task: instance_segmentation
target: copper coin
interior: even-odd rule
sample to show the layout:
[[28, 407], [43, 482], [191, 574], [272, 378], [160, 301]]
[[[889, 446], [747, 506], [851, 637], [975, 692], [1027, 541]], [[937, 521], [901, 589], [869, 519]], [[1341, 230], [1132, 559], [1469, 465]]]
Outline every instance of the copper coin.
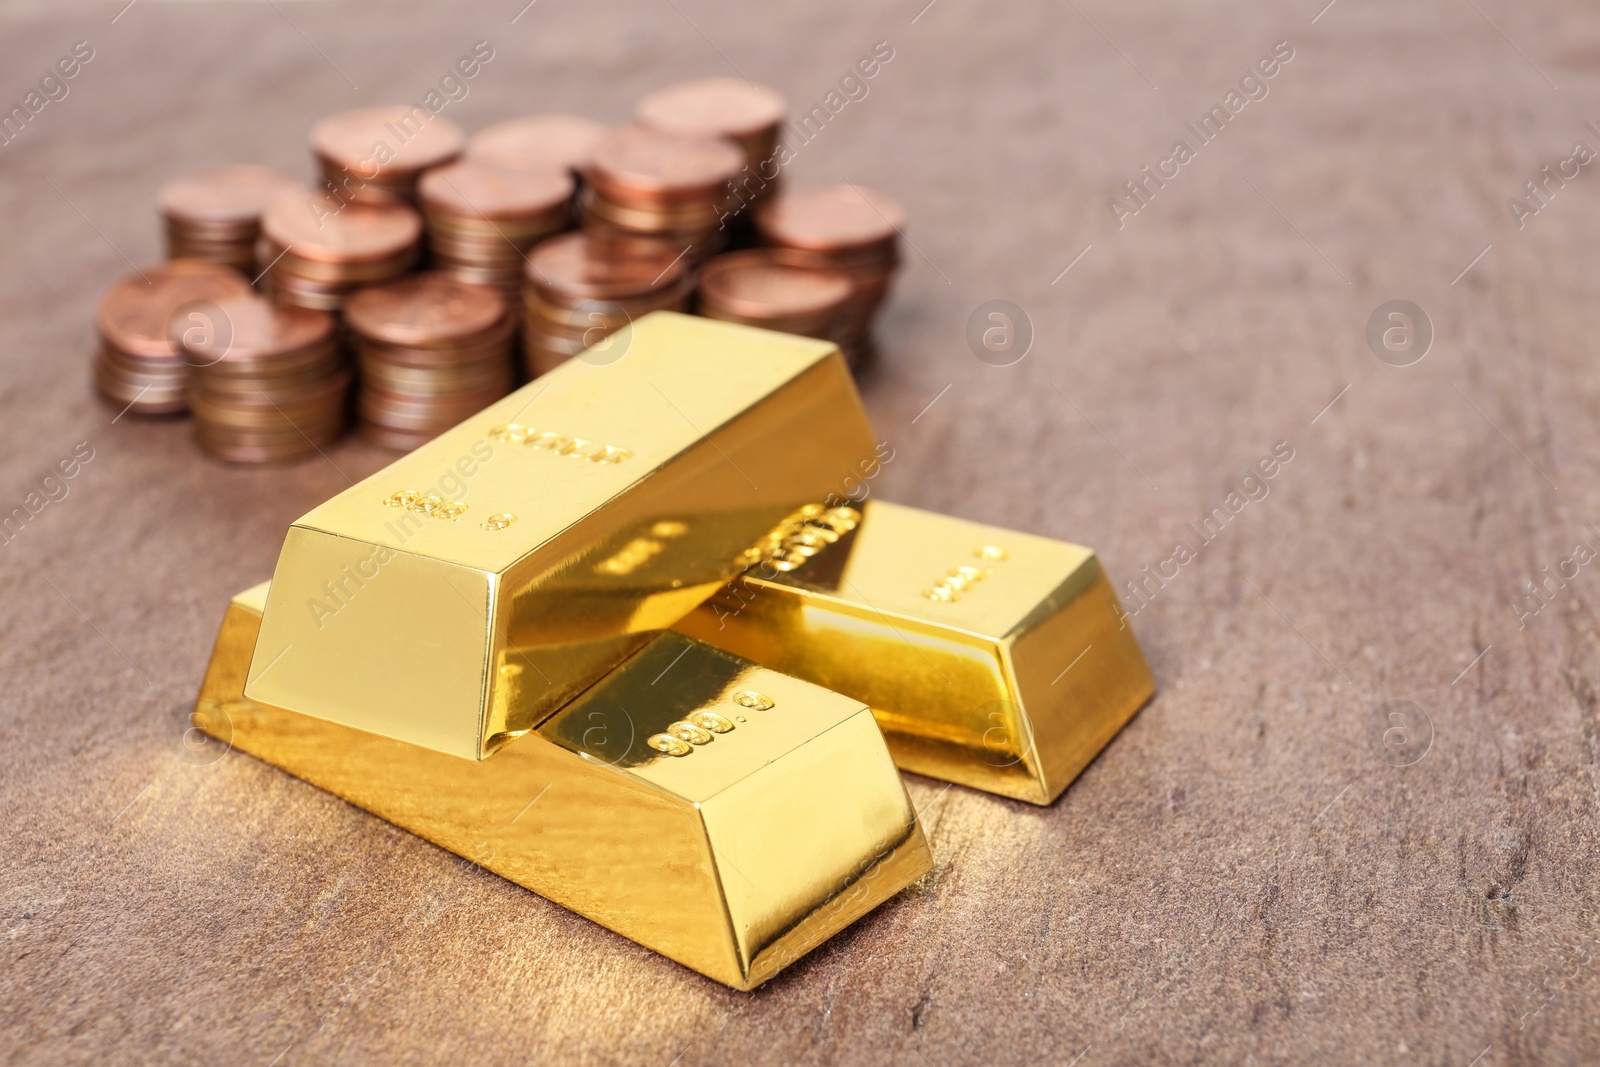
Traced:
[[509, 315], [503, 322], [484, 334], [468, 339], [459, 347], [454, 346], [429, 348], [388, 345], [359, 338], [356, 350], [363, 361], [373, 361], [393, 366], [429, 369], [445, 366], [467, 366], [492, 363], [505, 358], [517, 323]]
[[135, 413], [158, 415], [182, 413], [187, 410], [187, 387], [181, 384], [168, 384], [164, 387], [147, 382], [131, 382], [111, 372], [104, 362], [96, 361], [93, 368], [93, 377], [97, 390], [118, 408], [124, 407]]
[[527, 277], [534, 286], [549, 291], [557, 300], [616, 299], [644, 294], [671, 286], [678, 282], [686, 270], [681, 251], [675, 252], [668, 245], [608, 238], [578, 232], [555, 237], [536, 246], [528, 258]]
[[496, 163], [523, 166], [551, 166], [578, 172], [588, 166], [595, 145], [605, 130], [602, 125], [589, 119], [557, 114], [524, 117], [493, 125], [473, 135], [466, 147], [466, 157]]
[[842, 308], [854, 291], [849, 275], [820, 256], [783, 249], [753, 249], [721, 255], [703, 264], [698, 275], [702, 302], [751, 320], [776, 319], [798, 316], [826, 316]]
[[679, 83], [653, 92], [639, 102], [634, 115], [640, 124], [666, 132], [696, 136], [722, 136], [740, 139], [748, 138], [782, 122], [787, 110], [783, 97], [774, 90], [733, 78], [707, 78]]
[[218, 301], [250, 295], [249, 281], [237, 271], [213, 262], [197, 260], [173, 260], [118, 279], [103, 296], [96, 312], [96, 326], [106, 341], [127, 353], [148, 358], [172, 357], [176, 354], [169, 339], [168, 324], [174, 312], [183, 305], [195, 301]]
[[204, 396], [218, 403], [257, 403], [262, 395], [297, 395], [299, 391], [325, 379], [342, 365], [336, 350], [331, 347], [319, 352], [311, 350], [317, 357], [289, 368], [275, 367], [263, 373], [252, 374], [216, 373], [216, 367], [197, 369], [189, 379], [192, 396]]
[[551, 166], [514, 167], [466, 159], [427, 171], [419, 181], [418, 194], [424, 209], [475, 219], [517, 219], [546, 214], [563, 209], [573, 193], [574, 179], [569, 171]]
[[422, 228], [420, 216], [414, 209], [397, 201], [390, 203], [344, 202], [321, 193], [295, 193], [275, 199], [262, 218], [262, 234], [281, 249], [287, 247], [297, 256], [311, 260], [338, 263], [366, 262], [399, 256], [419, 241]]
[[893, 241], [904, 226], [904, 211], [897, 202], [863, 187], [844, 184], [791, 193], [776, 199], [756, 214], [756, 228], [769, 243], [828, 253]]
[[209, 170], [170, 182], [163, 187], [158, 195], [160, 209], [170, 220], [213, 227], [233, 226], [256, 223], [267, 207], [277, 199], [300, 188], [300, 183], [288, 175], [269, 167], [250, 164], [242, 164]]
[[364, 385], [386, 392], [408, 396], [439, 397], [497, 388], [509, 391], [511, 380], [511, 365], [508, 348], [505, 354], [492, 365], [483, 365], [467, 373], [456, 367], [422, 368], [362, 361], [361, 370]]
[[532, 289], [525, 293], [523, 326], [528, 331], [535, 331], [563, 341], [593, 335], [597, 328], [608, 331], [616, 329], [654, 310], [685, 310], [693, 287], [691, 278], [686, 275], [678, 285], [641, 297], [614, 300], [590, 298], [559, 305], [544, 300]]
[[253, 363], [279, 356], [293, 356], [313, 346], [324, 345], [334, 336], [335, 318], [324, 312], [280, 305], [253, 295], [186, 306], [169, 324], [173, 343], [183, 350], [189, 365], [201, 367], [226, 363]]
[[684, 136], [636, 126], [618, 128], [604, 135], [596, 146], [588, 174], [590, 181], [614, 197], [660, 200], [700, 199], [722, 195], [728, 183], [739, 174], [745, 163], [744, 155], [733, 145], [717, 138]]
[[388, 173], [417, 171], [445, 163], [459, 154], [465, 142], [465, 135], [459, 126], [418, 106], [397, 105], [359, 109], [337, 113], [321, 120], [311, 130], [311, 145], [317, 154], [348, 169], [359, 178], [370, 180]]
[[691, 232], [718, 228], [724, 216], [720, 204], [702, 201], [680, 205], [646, 204], [616, 200], [592, 188], [582, 201], [585, 221], [599, 220], [619, 228], [647, 233], [670, 232]]
[[373, 284], [391, 279], [408, 271], [420, 256], [420, 245], [410, 245], [398, 255], [375, 260], [336, 262], [304, 258], [292, 250], [276, 249], [267, 241], [269, 255], [263, 256], [258, 248], [258, 258], [269, 264], [265, 277], [279, 279], [290, 283], [301, 282], [326, 286], [350, 288], [360, 284]]
[[395, 430], [363, 420], [359, 423], [359, 431], [364, 438], [383, 447], [405, 452], [413, 450], [437, 437], [442, 430], [422, 432]]
[[343, 308], [346, 323], [359, 335], [392, 345], [436, 347], [474, 337], [496, 326], [506, 317], [507, 305], [500, 293], [492, 288], [468, 284], [437, 272], [404, 278], [384, 285], [361, 289], [346, 299]]

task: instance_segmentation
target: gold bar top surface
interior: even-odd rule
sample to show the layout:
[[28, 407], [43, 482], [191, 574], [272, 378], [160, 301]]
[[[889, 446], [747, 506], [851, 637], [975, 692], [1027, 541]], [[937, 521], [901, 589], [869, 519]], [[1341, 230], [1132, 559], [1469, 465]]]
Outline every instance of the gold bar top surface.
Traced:
[[1042, 805], [1055, 799], [1153, 693], [1154, 681], [1096, 556], [1083, 546], [873, 500], [857, 507], [814, 508], [770, 539], [768, 554], [679, 623], [677, 629], [738, 654], [871, 704], [899, 767]]
[[291, 526], [274, 574], [246, 691], [256, 700], [470, 759], [483, 759], [499, 745], [530, 730], [748, 564], [751, 546], [803, 502], [826, 496], [873, 447], [851, 376], [832, 343], [663, 312], [646, 316], [611, 339], [604, 358], [576, 357], [315, 509]]

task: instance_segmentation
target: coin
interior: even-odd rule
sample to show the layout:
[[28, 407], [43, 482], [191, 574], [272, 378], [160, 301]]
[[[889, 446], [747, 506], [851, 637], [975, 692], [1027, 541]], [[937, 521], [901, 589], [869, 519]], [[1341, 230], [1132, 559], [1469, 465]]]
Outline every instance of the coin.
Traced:
[[846, 184], [823, 187], [786, 195], [775, 200], [758, 213], [755, 227], [768, 244], [826, 253], [838, 253], [877, 247], [895, 241], [904, 226], [904, 210], [890, 198], [855, 185]]
[[174, 311], [184, 304], [199, 300], [220, 300], [249, 294], [249, 283], [241, 274], [229, 268], [204, 261], [174, 260], [122, 277], [104, 293], [96, 313], [96, 326], [107, 342], [123, 352], [159, 359], [176, 357], [168, 336], [168, 323]]
[[596, 188], [615, 198], [674, 201], [720, 197], [744, 163], [736, 147], [718, 138], [685, 136], [631, 125], [608, 132], [597, 142], [587, 176]]
[[423, 211], [472, 220], [518, 221], [563, 212], [573, 192], [574, 180], [568, 171], [550, 166], [509, 166], [466, 159], [427, 171], [419, 182], [418, 192]]
[[262, 234], [281, 248], [290, 248], [301, 258], [341, 264], [380, 260], [396, 255], [415, 245], [421, 233], [421, 218], [414, 209], [400, 202], [376, 204], [343, 201], [320, 192], [307, 195], [292, 194], [276, 199], [262, 217]]
[[189, 225], [202, 232], [256, 230], [262, 214], [273, 201], [299, 188], [301, 184], [288, 175], [273, 168], [250, 164], [242, 164], [211, 169], [169, 182], [157, 193], [160, 210], [167, 220]]
[[905, 218], [903, 209], [892, 198], [859, 186], [847, 184], [823, 187], [779, 197], [755, 212], [755, 228], [763, 244], [824, 255], [851, 276], [854, 291], [836, 326], [835, 338], [853, 366], [860, 366], [875, 349], [871, 336], [873, 319], [887, 295], [899, 259], [899, 239]]
[[604, 126], [591, 120], [568, 115], [551, 114], [518, 118], [487, 127], [472, 136], [466, 145], [465, 156], [491, 163], [518, 166], [552, 166], [579, 173], [588, 165], [595, 145], [604, 131]]
[[346, 425], [351, 377], [336, 342], [336, 320], [325, 312], [274, 303], [253, 294], [220, 301], [189, 305], [171, 324], [171, 337], [184, 354], [189, 374], [189, 394], [197, 441], [206, 452], [232, 462], [265, 462], [305, 454], [336, 438]]
[[217, 301], [251, 294], [249, 284], [242, 274], [218, 263], [196, 260], [172, 260], [120, 278], [104, 293], [94, 315], [101, 344], [95, 360], [95, 383], [103, 395], [127, 411], [142, 414], [170, 414], [185, 410], [185, 366], [169, 335], [169, 322], [181, 307], [199, 301]]
[[669, 247], [655, 242], [605, 238], [582, 232], [561, 235], [538, 245], [529, 257], [526, 274], [531, 285], [550, 301], [562, 305], [586, 299], [619, 300], [669, 288], [687, 272], [680, 256]]
[[493, 290], [460, 282], [438, 274], [423, 274], [360, 290], [347, 301], [344, 309], [346, 325], [363, 337], [390, 345], [432, 347], [458, 343], [490, 329], [505, 318], [506, 302]]
[[459, 155], [465, 143], [465, 133], [454, 123], [418, 106], [395, 105], [357, 109], [330, 115], [314, 125], [310, 134], [313, 151], [326, 162], [345, 169], [360, 180], [372, 182], [418, 172], [444, 163]]
[[169, 324], [173, 342], [191, 368], [211, 370], [211, 375], [271, 376], [278, 373], [293, 373], [300, 368], [296, 356], [321, 353], [330, 347], [335, 337], [335, 319], [326, 313], [270, 302], [252, 294], [219, 301], [187, 305]]
[[510, 346], [513, 327], [505, 298], [493, 288], [465, 283], [436, 271], [360, 290], [345, 302], [345, 320], [355, 340], [362, 379], [356, 402], [364, 434], [381, 443], [409, 442], [404, 447], [415, 447], [414, 435], [434, 436], [508, 393], [514, 385]]
[[803, 322], [824, 329], [852, 295], [853, 287], [848, 274], [821, 256], [781, 249], [753, 249], [725, 254], [711, 259], [700, 268], [699, 288], [702, 311], [710, 309], [720, 312], [716, 316], [758, 325]]
[[695, 136], [719, 136], [741, 140], [774, 131], [786, 115], [784, 98], [774, 90], [733, 78], [707, 78], [679, 83], [653, 92], [639, 102], [635, 114], [639, 124], [667, 132]]
[[576, 181], [569, 171], [545, 165], [513, 166], [466, 159], [426, 172], [418, 186], [435, 268], [463, 282], [494, 285], [506, 298], [514, 300], [520, 292], [525, 253], [539, 241], [572, 225], [571, 200]]

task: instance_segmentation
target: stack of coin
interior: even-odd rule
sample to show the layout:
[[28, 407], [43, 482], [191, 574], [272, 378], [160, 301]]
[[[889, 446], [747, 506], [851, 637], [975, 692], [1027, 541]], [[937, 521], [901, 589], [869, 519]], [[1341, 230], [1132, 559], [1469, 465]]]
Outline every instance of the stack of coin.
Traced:
[[251, 294], [249, 281], [233, 269], [208, 261], [176, 259], [121, 278], [104, 294], [94, 317], [101, 342], [93, 370], [97, 389], [118, 408], [140, 414], [176, 414], [187, 410], [187, 368], [179, 351], [174, 347], [168, 327], [180, 311]]
[[570, 171], [578, 178], [588, 166], [596, 143], [604, 131], [600, 123], [574, 116], [554, 114], [531, 116], [502, 122], [479, 131], [469, 139], [465, 152], [466, 158], [503, 166], [522, 167], [553, 166]]
[[355, 339], [361, 378], [357, 406], [362, 433], [380, 444], [403, 450], [415, 448], [511, 391], [513, 383], [511, 340], [514, 324], [507, 301], [494, 289], [466, 283], [432, 272], [361, 290], [346, 300], [344, 319]]
[[419, 182], [418, 193], [435, 267], [458, 280], [497, 287], [513, 302], [521, 294], [526, 252], [537, 242], [567, 228], [572, 221], [569, 206], [575, 181], [568, 170], [547, 166], [516, 166], [487, 163], [468, 158], [427, 172]]
[[358, 109], [335, 114], [318, 122], [311, 130], [311, 145], [332, 196], [342, 201], [413, 197], [417, 181], [424, 170], [447, 163], [460, 154], [466, 138], [461, 128], [421, 107], [400, 105]]
[[278, 301], [318, 310], [337, 311], [346, 295], [359, 286], [390, 280], [408, 272], [418, 259], [422, 222], [416, 210], [392, 198], [386, 203], [344, 202], [322, 193], [297, 193], [276, 200], [262, 218], [262, 236], [257, 252], [263, 289]]
[[[602, 345], [608, 336], [641, 315], [654, 310], [686, 310], [693, 279], [682, 255], [656, 241], [581, 232], [558, 236], [537, 246], [528, 257], [523, 340], [525, 363], [529, 376], [541, 375], [592, 346]], [[605, 358], [603, 346], [595, 358]]]
[[255, 274], [254, 259], [262, 214], [273, 201], [300, 188], [300, 182], [270, 167], [246, 164], [213, 169], [168, 183], [159, 192], [159, 206], [165, 222], [168, 259], [202, 259], [225, 264], [251, 275]]
[[764, 245], [821, 253], [848, 272], [855, 288], [845, 310], [841, 336], [834, 338], [861, 363], [870, 357], [873, 347], [871, 331], [873, 318], [887, 295], [893, 274], [899, 262], [899, 238], [905, 215], [899, 204], [881, 194], [850, 184], [817, 188], [780, 197], [761, 208], [756, 215], [756, 228]]
[[641, 125], [666, 132], [699, 137], [721, 137], [733, 141], [744, 155], [745, 166], [735, 182], [736, 210], [750, 209], [777, 194], [779, 171], [776, 155], [780, 128], [788, 109], [782, 96], [773, 90], [735, 78], [709, 78], [680, 83], [651, 93], [639, 102], [634, 116]]
[[586, 177], [589, 185], [584, 194], [584, 226], [599, 231], [660, 239], [687, 253], [689, 260], [699, 261], [714, 253], [727, 240], [728, 232], [722, 225], [725, 215], [738, 206], [731, 184], [744, 167], [744, 157], [732, 143], [716, 138], [683, 136], [635, 126], [610, 131], [597, 143]]
[[349, 390], [353, 375], [341, 357], [334, 317], [326, 312], [274, 303], [258, 296], [245, 296], [211, 304], [174, 323], [174, 339], [181, 345], [189, 370], [190, 405], [195, 417], [195, 438], [205, 451], [223, 460], [241, 463], [277, 462], [311, 454], [338, 438], [347, 424]]
[[[699, 270], [699, 314], [707, 317], [839, 342], [847, 322], [844, 314], [854, 289], [849, 273], [820, 255], [786, 249], [760, 248], [727, 253], [707, 261]], [[841, 345], [848, 364], [855, 366], [860, 354]]]

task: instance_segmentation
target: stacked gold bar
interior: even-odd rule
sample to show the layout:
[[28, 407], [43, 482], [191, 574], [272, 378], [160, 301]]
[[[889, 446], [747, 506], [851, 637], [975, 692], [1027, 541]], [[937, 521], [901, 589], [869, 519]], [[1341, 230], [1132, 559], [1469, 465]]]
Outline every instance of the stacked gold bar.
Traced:
[[1038, 804], [1053, 802], [1154, 692], [1154, 683], [1108, 579], [1089, 548], [877, 501], [812, 511], [769, 546], [762, 559], [678, 624], [681, 632], [869, 703], [898, 764], [905, 769]]
[[1052, 801], [1151, 695], [1152, 679], [1093, 553], [1079, 546], [835, 494], [874, 476], [893, 453], [873, 438], [835, 344], [682, 315], [654, 312], [615, 334], [625, 360], [574, 360], [477, 414], [304, 516], [289, 529], [273, 580], [237, 596], [229, 607], [193, 717], [201, 728], [732, 987], [755, 987], [929, 870], [932, 858], [894, 764], [1037, 804]]
[[[271, 583], [237, 596], [227, 612], [194, 718], [204, 729], [723, 982], [742, 989], [758, 984], [930, 869], [926, 841], [868, 706], [664, 630], [753, 559], [751, 550], [873, 450], [852, 381], [832, 344], [662, 313], [627, 327], [629, 358], [609, 365], [575, 361], [473, 417], [306, 515], [291, 527]], [[798, 451], [789, 443], [825, 422], [831, 433]]]

